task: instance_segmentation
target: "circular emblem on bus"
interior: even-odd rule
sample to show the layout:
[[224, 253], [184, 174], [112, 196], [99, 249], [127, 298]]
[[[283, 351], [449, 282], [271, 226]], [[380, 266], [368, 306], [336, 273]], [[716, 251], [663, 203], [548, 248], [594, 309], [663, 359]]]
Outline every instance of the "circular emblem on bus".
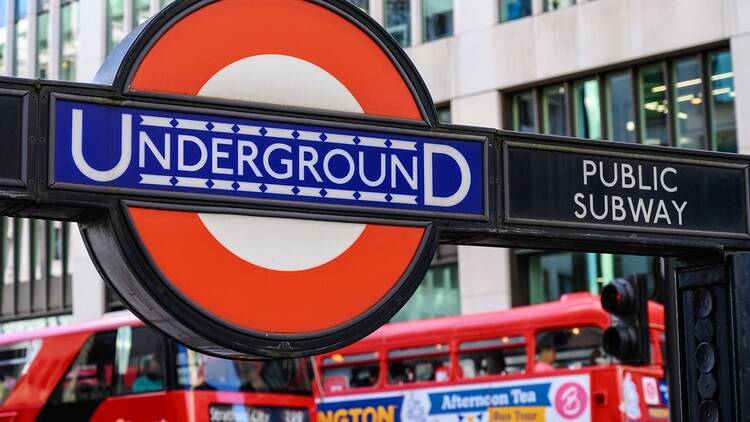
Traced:
[[331, 350], [359, 339], [389, 320], [413, 293], [427, 269], [436, 246], [440, 222], [435, 223], [435, 215], [486, 218], [483, 174], [486, 139], [447, 140], [444, 136], [424, 136], [425, 128], [437, 128], [434, 106], [410, 61], [384, 30], [345, 0], [191, 0], [174, 3], [126, 38], [101, 68], [96, 81], [112, 85], [111, 102], [57, 94], [50, 99], [54, 121], [54, 193], [69, 190], [99, 208], [82, 227], [83, 238], [100, 271], [136, 314], [188, 346], [216, 355], [276, 357], [297, 356]]
[[575, 419], [582, 415], [585, 412], [588, 405], [588, 399], [585, 389], [579, 384], [574, 382], [571, 382], [563, 384], [556, 392], [554, 403], [556, 411], [563, 417], [570, 420]]

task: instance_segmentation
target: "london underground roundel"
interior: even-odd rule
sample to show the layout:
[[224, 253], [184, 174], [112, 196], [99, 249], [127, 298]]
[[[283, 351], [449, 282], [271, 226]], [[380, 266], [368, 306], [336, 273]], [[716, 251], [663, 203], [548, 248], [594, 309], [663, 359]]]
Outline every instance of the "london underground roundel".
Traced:
[[81, 227], [85, 242], [99, 270], [136, 314], [180, 341], [201, 351], [226, 356], [297, 356], [331, 350], [361, 338], [392, 317], [413, 293], [429, 266], [441, 226], [452, 220], [469, 221], [486, 219], [486, 139], [481, 136], [438, 134], [433, 105], [420, 79], [401, 49], [372, 21], [346, 2], [333, 0], [206, 0], [176, 2], [125, 39], [103, 66], [97, 79], [112, 86], [119, 101], [93, 101], [74, 95], [58, 95], [50, 101], [54, 118], [54, 188], [86, 191], [86, 201], [100, 201], [102, 210]]

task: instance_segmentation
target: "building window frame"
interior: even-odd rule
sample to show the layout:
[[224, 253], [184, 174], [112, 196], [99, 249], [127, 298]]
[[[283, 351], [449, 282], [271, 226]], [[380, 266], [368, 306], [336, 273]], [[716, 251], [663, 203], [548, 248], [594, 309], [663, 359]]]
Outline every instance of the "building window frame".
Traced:
[[[528, 17], [533, 15], [533, 0], [498, 0], [498, 22], [503, 23], [510, 22]], [[525, 3], [528, 9], [524, 10], [522, 9], [519, 16], [511, 17], [508, 16], [507, 9], [510, 3]]]
[[[31, 26], [29, 21], [32, 17], [28, 15], [30, 11], [26, 0], [14, 0], [13, 11], [12, 48], [12, 59], [11, 72], [12, 76], [21, 77], [28, 77], [30, 72], [29, 53], [30, 28]], [[21, 4], [27, 5], [25, 9], [20, 8]], [[24, 10], [25, 15], [20, 12]]]
[[561, 5], [552, 7], [550, 3], [550, 2], [554, 2], [559, 0], [543, 0], [543, 12], [547, 13], [548, 12], [553, 12], [559, 10], [565, 9], [571, 7], [576, 6], [578, 2], [577, 0], [570, 0], [569, 4], [565, 5]]
[[[109, 54], [116, 47], [123, 37], [127, 35], [128, 30], [125, 27], [125, 0], [106, 0], [106, 35], [105, 33], [106, 53]], [[122, 32], [122, 34], [118, 34], [118, 30]]]
[[[673, 52], [667, 55], [657, 56], [579, 73], [560, 78], [556, 78], [502, 90], [503, 112], [503, 127], [517, 131], [515, 115], [515, 97], [533, 92], [535, 119], [535, 133], [541, 133], [544, 125], [543, 102], [543, 93], [546, 87], [564, 84], [569, 97], [567, 115], [570, 122], [567, 136], [574, 135], [577, 131], [575, 96], [576, 85], [581, 81], [590, 80], [597, 80], [599, 85], [599, 107], [602, 139], [611, 139], [610, 126], [610, 114], [608, 110], [608, 76], [626, 71], [630, 74], [633, 99], [631, 113], [634, 118], [635, 128], [634, 143], [644, 143], [644, 124], [642, 111], [644, 95], [641, 88], [642, 71], [649, 66], [660, 66], [665, 87], [665, 97], [669, 108], [665, 137], [667, 146], [677, 147], [677, 117], [673, 105], [677, 99], [674, 78], [674, 64], [680, 60], [693, 56], [699, 58], [700, 70], [700, 77], [702, 81], [701, 93], [703, 101], [703, 140], [701, 146], [704, 150], [716, 146], [715, 132], [711, 129], [713, 124], [710, 103], [712, 99], [712, 79], [710, 63], [711, 57], [724, 51], [731, 53], [731, 48], [726, 41]], [[732, 72], [737, 72], [733, 65]], [[735, 109], [735, 123], [737, 117]]]
[[[405, 48], [412, 45], [412, 15], [411, 0], [383, 0], [383, 26], [386, 30], [401, 46]], [[406, 11], [405, 9], [406, 17], [403, 23], [393, 24], [388, 20], [391, 15], [389, 12], [389, 4], [393, 1], [401, 1], [406, 4]], [[398, 38], [397, 35], [401, 34]]]
[[450, 102], [446, 102], [444, 103], [436, 104], [435, 108], [437, 117], [439, 123], [446, 124], [451, 124], [453, 121], [453, 116], [452, 107]]
[[0, 217], [0, 262], [3, 266], [0, 270], [0, 324], [25, 319], [65, 315], [72, 313], [72, 299], [71, 290], [72, 276], [70, 272], [70, 231], [71, 223], [41, 220]]
[[49, 0], [33, 0], [37, 2], [36, 13], [36, 23], [35, 70], [36, 77], [42, 79], [50, 79], [51, 61], [50, 24], [50, 9], [51, 5]]
[[[454, 35], [455, 31], [455, 0], [421, 0], [421, 10], [422, 42], [429, 42], [450, 37]], [[428, 20], [429, 18], [427, 14], [428, 5], [430, 1], [443, 1], [450, 2], [450, 13], [449, 11], [445, 32], [432, 34], [429, 29]], [[434, 15], [430, 15], [430, 17], [440, 15], [438, 14]]]
[[[60, 26], [59, 47], [60, 51], [59, 58], [60, 80], [66, 80], [75, 81], [77, 77], [77, 61], [80, 45], [79, 39], [80, 31], [80, 4], [79, 0], [62, 0], [60, 4], [59, 22]], [[66, 40], [66, 16], [70, 18], [69, 27], [71, 35], [70, 40]], [[66, 43], [71, 40], [70, 44]]]
[[[631, 265], [641, 266], [639, 273], [645, 273], [649, 275], [650, 290], [655, 292], [654, 299], [663, 303], [664, 292], [657, 289], [649, 270], [653, 267], [653, 257], [642, 255], [612, 254], [570, 251], [560, 251], [525, 249], [510, 249], [511, 291], [511, 303], [513, 307], [530, 305], [543, 302], [551, 299], [544, 295], [538, 296], [544, 299], [540, 301], [533, 298], [532, 283], [535, 276], [532, 272], [531, 260], [549, 255], [559, 255], [563, 259], [565, 254], [572, 254], [583, 255], [577, 257], [569, 256], [574, 271], [582, 268], [586, 270], [586, 280], [574, 280], [578, 287], [568, 291], [558, 292], [561, 296], [568, 293], [585, 292], [597, 295], [605, 284], [615, 278], [625, 275], [622, 272]], [[642, 258], [647, 261], [641, 263], [637, 262]], [[558, 300], [556, 297], [550, 300]]]
[[[437, 250], [434, 256], [427, 274], [415, 293], [399, 312], [393, 317], [392, 321], [402, 321], [426, 318], [431, 318], [452, 315], [457, 315], [461, 313], [460, 292], [461, 290], [458, 272], [458, 247], [454, 245], [440, 245]], [[428, 288], [443, 287], [443, 293], [455, 293], [457, 302], [455, 309], [429, 309], [427, 313], [421, 312], [419, 316], [415, 316], [414, 314], [420, 299], [419, 295]], [[439, 279], [444, 283], [443, 286], [436, 286], [430, 283]], [[444, 277], [447, 275], [452, 275], [449, 277]]]

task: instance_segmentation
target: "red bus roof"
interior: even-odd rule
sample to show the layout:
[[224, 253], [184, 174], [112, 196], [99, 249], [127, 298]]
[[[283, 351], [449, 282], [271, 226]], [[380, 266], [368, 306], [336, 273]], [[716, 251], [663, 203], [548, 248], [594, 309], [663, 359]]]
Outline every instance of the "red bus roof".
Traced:
[[[564, 326], [570, 326], [572, 322], [591, 325], [605, 326], [609, 324], [609, 316], [601, 307], [598, 296], [594, 296], [588, 293], [574, 293], [565, 295], [558, 301], [519, 307], [506, 310], [458, 316], [454, 316], [386, 324], [375, 332], [359, 342], [341, 350], [345, 352], [355, 352], [361, 349], [370, 350], [382, 343], [388, 343], [389, 349], [400, 344], [413, 343], [415, 339], [431, 342], [444, 342], [459, 334], [468, 332], [477, 335], [501, 332], [511, 334], [511, 330], [519, 334], [526, 331]], [[9, 334], [0, 335], [0, 344], [7, 344], [54, 336], [83, 332], [91, 332], [111, 330], [119, 327], [143, 325], [143, 323], [132, 314], [127, 311], [105, 316], [101, 319], [80, 323]], [[664, 329], [664, 321], [663, 306], [653, 302], [649, 302], [651, 328]]]
[[[576, 324], [581, 326], [592, 325], [604, 328], [610, 324], [610, 317], [601, 307], [599, 297], [584, 292], [563, 295], [559, 301], [513, 308], [506, 310], [466, 315], [443, 317], [424, 320], [391, 323], [385, 325], [364, 339], [337, 352], [350, 353], [369, 351], [384, 347], [391, 349], [410, 346], [418, 343], [445, 343], [457, 337], [479, 337], [485, 334], [521, 335], [527, 332], [543, 329], [552, 329], [560, 327], [569, 327]], [[649, 319], [651, 328], [664, 329], [663, 305], [649, 301]]]
[[125, 311], [114, 314], [105, 316], [100, 319], [79, 323], [22, 332], [0, 335], [0, 344], [9, 344], [37, 339], [42, 338], [65, 335], [74, 333], [103, 331], [116, 329], [118, 327], [143, 325], [143, 322], [138, 319], [130, 312]]

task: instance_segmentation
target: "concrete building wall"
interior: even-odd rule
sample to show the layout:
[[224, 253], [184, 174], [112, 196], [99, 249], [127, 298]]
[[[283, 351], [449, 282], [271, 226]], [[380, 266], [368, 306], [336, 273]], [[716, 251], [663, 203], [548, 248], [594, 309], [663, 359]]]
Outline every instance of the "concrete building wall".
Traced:
[[[742, 32], [739, 27], [748, 25], [738, 12], [749, 7], [741, 0], [656, 0], [594, 0], [552, 12], [541, 13], [541, 4], [536, 7], [533, 16], [498, 24], [497, 13], [489, 10], [497, 8], [497, 2], [490, 0], [455, 1], [456, 35], [449, 38], [415, 45], [406, 49], [426, 81], [435, 101], [439, 103], [479, 93], [499, 90], [693, 47], [727, 40]], [[473, 25], [462, 21], [470, 18], [478, 20]], [[417, 17], [412, 13], [413, 24]]]

